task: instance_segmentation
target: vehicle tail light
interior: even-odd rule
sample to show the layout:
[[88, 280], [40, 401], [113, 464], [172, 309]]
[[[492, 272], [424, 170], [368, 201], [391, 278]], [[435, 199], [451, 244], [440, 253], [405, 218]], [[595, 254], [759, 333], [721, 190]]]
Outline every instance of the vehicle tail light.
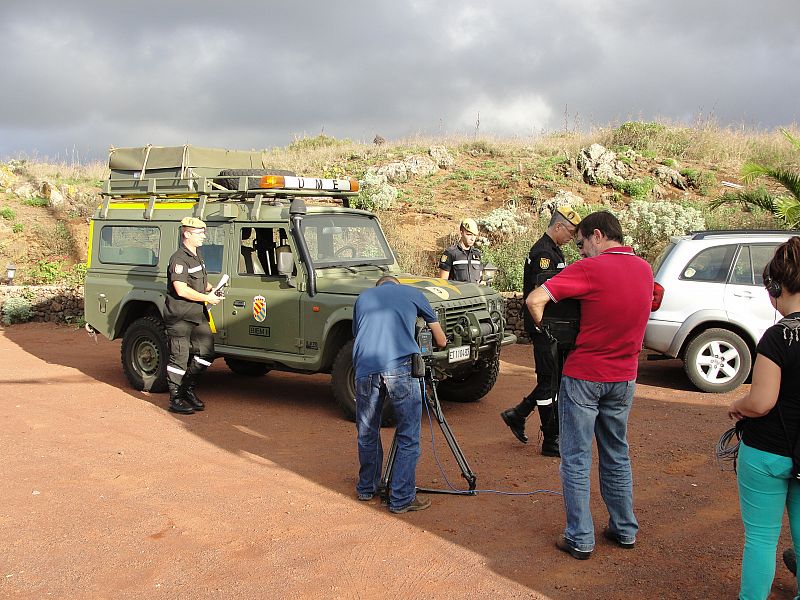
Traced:
[[664, 287], [658, 283], [654, 283], [653, 296], [651, 307], [651, 312], [658, 310], [660, 307], [663, 299], [664, 291]]

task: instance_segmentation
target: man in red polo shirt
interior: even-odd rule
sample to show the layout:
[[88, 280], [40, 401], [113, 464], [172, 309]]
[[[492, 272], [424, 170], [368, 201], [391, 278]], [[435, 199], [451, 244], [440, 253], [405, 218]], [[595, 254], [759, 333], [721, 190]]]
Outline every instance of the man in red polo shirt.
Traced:
[[634, 254], [632, 248], [623, 245], [623, 233], [618, 219], [608, 211], [591, 213], [577, 225], [576, 243], [583, 259], [567, 267], [529, 295], [526, 304], [536, 324], [540, 324], [545, 304], [569, 298], [579, 299], [581, 307], [580, 329], [575, 347], [566, 360], [558, 396], [561, 463], [560, 469], [566, 514], [566, 525], [563, 537], [556, 544], [559, 549], [578, 559], [589, 559], [596, 544], [590, 507], [590, 476], [593, 436], [597, 440], [601, 493], [609, 513], [609, 523], [602, 535], [624, 549], [634, 548], [638, 524], [633, 511], [632, 475], [627, 439], [627, 422], [633, 399], [639, 356], [652, 301], [653, 285], [652, 270], [648, 263]]

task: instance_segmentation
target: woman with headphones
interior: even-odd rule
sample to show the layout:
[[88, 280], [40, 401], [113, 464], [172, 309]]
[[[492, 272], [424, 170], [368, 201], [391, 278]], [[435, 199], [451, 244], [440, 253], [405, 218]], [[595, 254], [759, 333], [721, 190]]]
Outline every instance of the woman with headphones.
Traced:
[[750, 393], [732, 402], [729, 408], [729, 417], [741, 421], [742, 436], [737, 459], [737, 478], [741, 512], [745, 535], [739, 600], [767, 599], [775, 573], [777, 546], [784, 510], [788, 511], [792, 539], [796, 549], [800, 543], [800, 486], [792, 459], [800, 428], [800, 237], [793, 237], [780, 246], [764, 271], [764, 283], [772, 304], [784, 318], [767, 330], [757, 346]]

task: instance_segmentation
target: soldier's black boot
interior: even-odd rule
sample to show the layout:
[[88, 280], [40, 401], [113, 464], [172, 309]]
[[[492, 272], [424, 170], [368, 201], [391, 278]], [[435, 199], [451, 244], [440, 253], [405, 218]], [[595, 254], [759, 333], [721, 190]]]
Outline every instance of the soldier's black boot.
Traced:
[[192, 414], [196, 411], [192, 407], [183, 400], [181, 393], [182, 392], [181, 387], [169, 381], [168, 385], [170, 397], [169, 407], [169, 411], [181, 414]]
[[527, 443], [528, 439], [527, 435], [525, 433], [525, 417], [520, 414], [517, 410], [517, 406], [501, 412], [501, 417], [506, 424], [511, 430], [514, 435], [523, 443]]
[[187, 373], [184, 378], [181, 388], [182, 388], [182, 397], [189, 406], [195, 411], [203, 411], [205, 407], [204, 403], [199, 398], [194, 392], [194, 389], [196, 385], [199, 374], [193, 374]]
[[556, 457], [560, 457], [558, 419], [556, 404], [539, 406], [542, 423], [543, 440], [541, 454], [545, 456]]

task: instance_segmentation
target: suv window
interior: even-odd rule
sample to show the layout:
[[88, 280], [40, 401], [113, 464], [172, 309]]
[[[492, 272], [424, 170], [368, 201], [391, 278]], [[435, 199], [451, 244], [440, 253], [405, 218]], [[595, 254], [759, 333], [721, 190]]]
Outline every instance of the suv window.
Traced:
[[676, 245], [674, 242], [669, 242], [662, 252], [658, 256], [654, 262], [652, 268], [654, 274], [657, 274], [659, 269], [668, 255]]
[[142, 266], [155, 266], [158, 262], [159, 253], [160, 231], [157, 227], [125, 226], [104, 226], [101, 230], [98, 257], [101, 263]]
[[773, 257], [777, 246], [772, 244], [766, 245], [743, 245], [739, 255], [734, 266], [730, 282], [734, 284], [758, 286], [759, 287], [763, 285], [763, 271], [766, 265]]
[[683, 269], [680, 276], [680, 280], [685, 280], [709, 282], [724, 282], [727, 278], [731, 263], [737, 249], [737, 245], [725, 245], [705, 249], [695, 255]]

